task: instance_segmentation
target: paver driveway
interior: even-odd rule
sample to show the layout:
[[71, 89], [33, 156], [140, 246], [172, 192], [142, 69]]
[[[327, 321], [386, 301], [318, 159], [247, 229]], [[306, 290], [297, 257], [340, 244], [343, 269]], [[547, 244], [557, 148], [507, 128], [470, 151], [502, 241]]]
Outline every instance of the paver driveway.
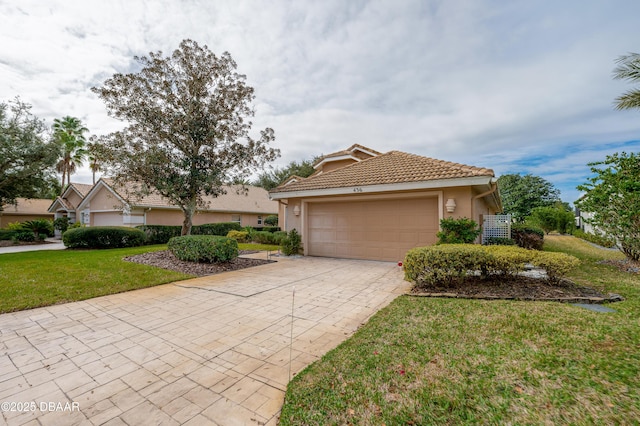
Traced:
[[[0, 402], [2, 406], [2, 420], [10, 425], [88, 424], [93, 425], [191, 424], [195, 425], [276, 424], [290, 372], [289, 363], [291, 353], [291, 373], [296, 373], [344, 340], [375, 312], [409, 288], [399, 267], [391, 263], [313, 258], [299, 258], [243, 270], [73, 303], [0, 315]], [[292, 332], [292, 305], [294, 311]]]

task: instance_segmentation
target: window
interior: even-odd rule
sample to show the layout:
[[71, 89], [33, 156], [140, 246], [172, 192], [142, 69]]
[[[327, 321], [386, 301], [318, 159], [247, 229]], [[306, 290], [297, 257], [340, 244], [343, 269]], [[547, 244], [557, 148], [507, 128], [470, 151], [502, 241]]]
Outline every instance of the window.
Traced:
[[236, 223], [241, 224], [241, 215], [231, 215], [231, 222], [235, 222]]
[[261, 215], [258, 215], [257, 218], [257, 223], [258, 225], [262, 225], [263, 224], [263, 220]]

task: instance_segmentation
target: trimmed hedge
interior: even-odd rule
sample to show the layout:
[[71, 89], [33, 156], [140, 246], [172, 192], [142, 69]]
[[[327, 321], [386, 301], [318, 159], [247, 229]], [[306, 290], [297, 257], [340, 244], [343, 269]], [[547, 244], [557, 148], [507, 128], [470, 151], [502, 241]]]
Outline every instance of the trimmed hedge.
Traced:
[[181, 232], [181, 226], [148, 225], [141, 225], [135, 227], [141, 230], [146, 236], [146, 243], [150, 245], [157, 244], [165, 244], [173, 237], [180, 236]]
[[[147, 244], [167, 244], [170, 239], [181, 235], [182, 226], [150, 225], [141, 225], [136, 227], [144, 232], [147, 238]], [[223, 222], [219, 223], [215, 223], [192, 226], [191, 235], [209, 235], [226, 236], [231, 230], [238, 231], [242, 230], [241, 226], [237, 223], [233, 222]]]
[[82, 248], [103, 249], [140, 246], [145, 244], [145, 234], [142, 230], [134, 228], [113, 226], [95, 226], [93, 227], [84, 227], [69, 229], [62, 235], [62, 239], [65, 246], [69, 248]]
[[225, 236], [231, 231], [242, 231], [242, 227], [238, 223], [234, 222], [222, 222], [218, 223], [213, 223], [194, 226], [192, 228], [192, 235], [208, 235]]
[[249, 237], [249, 232], [245, 231], [237, 231], [233, 230], [228, 232], [227, 237], [235, 240], [239, 243], [245, 243], [248, 241]]
[[204, 263], [225, 262], [235, 259], [238, 255], [238, 245], [237, 241], [231, 238], [209, 235], [189, 235], [171, 238], [168, 243], [168, 249], [179, 259], [183, 261], [198, 262]]
[[579, 260], [572, 256], [562, 253], [539, 252], [511, 246], [484, 246], [472, 244], [445, 244], [433, 246], [414, 248], [407, 253], [404, 264], [406, 279], [417, 284], [423, 283], [445, 285], [451, 285], [455, 282], [479, 271], [483, 277], [499, 275], [512, 276], [524, 270], [525, 264], [529, 263], [546, 270], [549, 282], [556, 283], [574, 267], [579, 264]]

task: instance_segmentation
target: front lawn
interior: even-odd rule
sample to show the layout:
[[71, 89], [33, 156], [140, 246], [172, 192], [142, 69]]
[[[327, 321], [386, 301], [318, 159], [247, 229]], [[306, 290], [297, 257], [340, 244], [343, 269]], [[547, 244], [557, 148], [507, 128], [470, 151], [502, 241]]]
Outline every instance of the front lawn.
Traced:
[[165, 245], [118, 249], [92, 250], [35, 251], [0, 255], [0, 313], [8, 312], [80, 300], [163, 284], [192, 277], [187, 275], [154, 267], [123, 261], [122, 257], [153, 251], [167, 249]]
[[[102, 250], [84, 250], [38, 251], [6, 254], [0, 255], [0, 313], [3, 313], [80, 300], [168, 283], [193, 277], [194, 276], [145, 265], [123, 261], [124, 257], [152, 251], [166, 250], [167, 245], [158, 245], [131, 248]], [[278, 246], [239, 244], [241, 250], [277, 250]]]
[[619, 271], [614, 267], [596, 263], [603, 258], [621, 258], [621, 253], [598, 249], [585, 242], [572, 237], [551, 236], [545, 238], [545, 250], [565, 252], [579, 257], [583, 264], [568, 277], [578, 283], [621, 294], [626, 301], [609, 305], [616, 313], [598, 313], [567, 304], [548, 302], [482, 301], [477, 300], [401, 297], [377, 314], [350, 339], [296, 376], [289, 385], [280, 420], [280, 425], [372, 424], [627, 424], [640, 417], [640, 277]]

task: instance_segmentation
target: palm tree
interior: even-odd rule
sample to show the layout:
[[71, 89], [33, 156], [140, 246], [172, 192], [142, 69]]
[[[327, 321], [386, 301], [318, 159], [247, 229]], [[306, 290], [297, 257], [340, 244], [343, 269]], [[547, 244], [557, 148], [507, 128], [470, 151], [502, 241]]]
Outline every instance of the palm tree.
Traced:
[[62, 186], [64, 189], [66, 177], [67, 184], [70, 184], [70, 176], [75, 172], [78, 167], [82, 166], [83, 162], [87, 155], [87, 151], [85, 150], [86, 140], [83, 134], [89, 130], [82, 125], [81, 121], [74, 117], [67, 116], [60, 119], [55, 119], [53, 127], [53, 137], [55, 142], [59, 144], [61, 157], [56, 166], [56, 170], [62, 174]]
[[[628, 80], [634, 82], [640, 82], [640, 54], [636, 53], [630, 53], [630, 54], [619, 57], [617, 61], [618, 66], [614, 69], [614, 78], [619, 79]], [[627, 109], [640, 108], [640, 89], [637, 88], [629, 91], [618, 97], [615, 104], [616, 108], [620, 110]]]
[[95, 136], [90, 139], [92, 141], [87, 146], [87, 151], [89, 163], [89, 167], [92, 172], [93, 183], [95, 186], [96, 176], [96, 172], [101, 171], [101, 166], [100, 162], [96, 148], [97, 148], [97, 142], [95, 142]]

